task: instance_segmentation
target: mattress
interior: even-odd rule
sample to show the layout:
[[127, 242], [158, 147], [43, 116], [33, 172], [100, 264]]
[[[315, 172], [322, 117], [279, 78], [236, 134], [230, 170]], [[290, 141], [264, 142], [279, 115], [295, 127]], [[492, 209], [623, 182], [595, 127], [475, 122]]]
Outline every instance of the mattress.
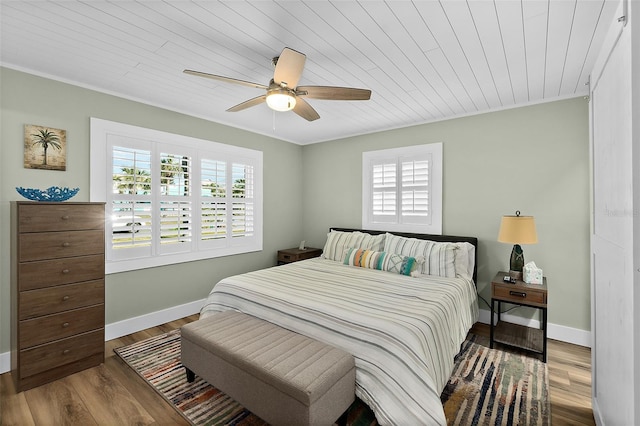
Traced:
[[381, 425], [447, 424], [439, 397], [452, 372], [455, 356], [478, 315], [477, 295], [474, 283], [464, 278], [449, 278], [423, 275], [418, 277], [405, 276], [388, 272], [351, 266], [321, 258], [316, 258], [225, 278], [214, 286], [201, 311], [201, 319], [217, 311], [234, 310], [249, 314], [347, 351], [356, 358], [356, 395], [372, 409]]

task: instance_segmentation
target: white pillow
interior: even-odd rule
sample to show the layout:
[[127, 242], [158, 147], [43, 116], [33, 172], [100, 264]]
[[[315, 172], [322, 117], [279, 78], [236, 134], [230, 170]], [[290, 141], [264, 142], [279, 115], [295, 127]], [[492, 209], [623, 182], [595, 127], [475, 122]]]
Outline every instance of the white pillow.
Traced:
[[459, 248], [455, 252], [455, 267], [456, 275], [469, 279], [472, 279], [475, 265], [475, 247], [473, 244], [466, 242], [459, 242], [454, 244]]
[[352, 232], [336, 231], [333, 230], [327, 234], [327, 240], [324, 247], [322, 257], [328, 259], [342, 262], [344, 257], [345, 250], [351, 248], [365, 249], [379, 252], [384, 248], [385, 234], [374, 235], [357, 231]]
[[422, 257], [426, 260], [418, 266], [418, 271], [423, 274], [450, 277], [456, 277], [456, 272], [455, 261], [456, 253], [460, 248], [454, 243], [439, 242], [403, 237], [387, 233], [385, 240], [384, 252], [394, 253], [412, 257]]

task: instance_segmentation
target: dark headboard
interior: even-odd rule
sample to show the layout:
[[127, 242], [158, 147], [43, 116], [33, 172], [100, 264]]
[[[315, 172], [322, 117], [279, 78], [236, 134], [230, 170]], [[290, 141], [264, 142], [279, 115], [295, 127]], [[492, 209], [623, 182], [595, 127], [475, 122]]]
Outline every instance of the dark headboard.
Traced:
[[[469, 237], [445, 235], [423, 234], [399, 232], [393, 231], [392, 234], [404, 237], [435, 241], [440, 242], [468, 242], [475, 246], [475, 253], [473, 277], [474, 282], [477, 287], [477, 279], [478, 239], [475, 237]], [[340, 228], [332, 227], [330, 230], [346, 232], [350, 232], [359, 231], [374, 235], [383, 234], [390, 231], [370, 230], [347, 228]]]

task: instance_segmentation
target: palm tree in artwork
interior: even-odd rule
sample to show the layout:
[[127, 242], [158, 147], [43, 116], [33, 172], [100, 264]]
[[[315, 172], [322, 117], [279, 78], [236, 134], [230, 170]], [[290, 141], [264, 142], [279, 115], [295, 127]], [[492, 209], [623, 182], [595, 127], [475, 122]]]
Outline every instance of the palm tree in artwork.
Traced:
[[58, 135], [48, 129], [40, 129], [38, 134], [31, 134], [33, 143], [33, 145], [41, 144], [44, 150], [44, 158], [43, 165], [47, 166], [47, 151], [50, 146], [56, 149], [60, 150], [62, 147], [60, 143], [60, 139]]

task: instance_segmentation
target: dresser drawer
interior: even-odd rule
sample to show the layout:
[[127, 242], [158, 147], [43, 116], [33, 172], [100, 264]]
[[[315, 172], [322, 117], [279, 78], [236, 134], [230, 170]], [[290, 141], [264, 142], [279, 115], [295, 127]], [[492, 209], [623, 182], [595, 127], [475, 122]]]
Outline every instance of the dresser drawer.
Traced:
[[104, 229], [104, 205], [100, 204], [88, 205], [90, 204], [76, 205], [68, 203], [45, 204], [35, 203], [33, 204], [21, 204], [20, 207], [18, 227], [19, 227], [19, 233], [75, 230]]
[[52, 314], [79, 308], [91, 306], [104, 303], [104, 279], [99, 280], [59, 286], [27, 291], [20, 293], [19, 319], [22, 320], [39, 316]]
[[49, 287], [78, 282], [99, 279], [104, 276], [104, 254], [86, 256], [40, 261], [27, 262], [18, 264], [19, 282], [18, 281], [19, 291], [31, 290], [40, 288]]
[[19, 343], [21, 348], [26, 348], [60, 339], [100, 328], [104, 327], [104, 304], [100, 304], [92, 307], [82, 308], [55, 314], [20, 321]]
[[20, 241], [19, 256], [19, 262], [61, 258], [94, 254], [100, 254], [104, 253], [104, 232], [100, 230], [84, 231], [52, 232], [39, 233], [21, 234], [19, 237]]
[[19, 365], [21, 379], [63, 365], [75, 362], [95, 354], [100, 353], [104, 350], [104, 329], [100, 329], [92, 332], [86, 333], [33, 348], [21, 351]]
[[546, 292], [543, 291], [520, 286], [515, 286], [507, 284], [502, 285], [494, 284], [493, 295], [494, 298], [504, 301], [512, 301], [517, 303], [521, 303], [537, 305], [547, 304], [546, 296]]

